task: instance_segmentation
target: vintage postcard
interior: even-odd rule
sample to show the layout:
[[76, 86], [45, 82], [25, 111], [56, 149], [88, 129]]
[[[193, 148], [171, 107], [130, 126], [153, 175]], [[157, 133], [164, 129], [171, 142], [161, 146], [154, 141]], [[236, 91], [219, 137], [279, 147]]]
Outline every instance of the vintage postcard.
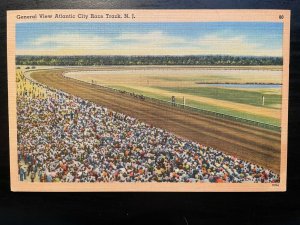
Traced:
[[8, 75], [9, 103], [11, 190], [16, 191], [188, 191], [196, 192], [261, 191], [286, 191], [289, 58], [290, 11], [284, 10], [25, 10], [27, 11], [7, 11]]

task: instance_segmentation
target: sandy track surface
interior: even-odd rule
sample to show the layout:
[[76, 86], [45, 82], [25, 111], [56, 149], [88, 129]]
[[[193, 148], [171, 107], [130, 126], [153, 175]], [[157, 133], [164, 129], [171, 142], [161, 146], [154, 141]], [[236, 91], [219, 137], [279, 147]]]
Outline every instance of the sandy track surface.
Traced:
[[156, 103], [139, 100], [135, 98], [117, 93], [113, 93], [90, 84], [66, 78], [61, 74], [68, 69], [62, 69], [60, 70], [54, 70], [36, 71], [31, 73], [31, 77], [41, 83], [93, 102], [106, 107], [112, 110], [126, 114], [152, 125], [172, 132], [182, 137], [214, 148], [247, 161], [263, 166], [279, 173], [280, 165], [280, 133], [227, 120], [210, 116], [183, 111], [170, 106], [166, 106]]

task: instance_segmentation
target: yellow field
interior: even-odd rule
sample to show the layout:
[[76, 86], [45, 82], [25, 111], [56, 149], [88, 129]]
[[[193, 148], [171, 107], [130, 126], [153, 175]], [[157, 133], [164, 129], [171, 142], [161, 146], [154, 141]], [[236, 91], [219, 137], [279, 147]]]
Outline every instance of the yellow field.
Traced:
[[26, 94], [27, 96], [37, 98], [44, 98], [46, 97], [46, 93], [45, 89], [33, 83], [24, 77], [24, 73], [21, 69], [17, 69], [16, 73], [17, 89], [17, 96], [24, 95]]
[[179, 67], [174, 68], [166, 67], [151, 68], [143, 67], [115, 68], [111, 68], [102, 68], [98, 71], [74, 72], [68, 73], [67, 76], [81, 80], [90, 82], [92, 80], [97, 81], [103, 85], [114, 86], [127, 86], [127, 85], [139, 87], [144, 86], [182, 87], [197, 87], [196, 82], [213, 82], [217, 83], [221, 82], [242, 83], [252, 82], [263, 83], [282, 83], [282, 72], [279, 68], [267, 70], [242, 70], [236, 69], [232, 70], [219, 68], [219, 69], [206, 69], [195, 67], [191, 68]]

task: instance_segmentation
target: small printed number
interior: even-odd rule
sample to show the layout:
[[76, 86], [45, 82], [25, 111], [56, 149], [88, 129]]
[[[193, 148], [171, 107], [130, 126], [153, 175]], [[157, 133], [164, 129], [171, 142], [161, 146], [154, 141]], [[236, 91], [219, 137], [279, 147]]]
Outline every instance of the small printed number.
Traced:
[[284, 15], [279, 15], [279, 19], [283, 19], [284, 17]]
[[276, 184], [272, 184], [273, 188], [274, 186], [277, 187], [280, 185], [278, 184], [274, 183]]

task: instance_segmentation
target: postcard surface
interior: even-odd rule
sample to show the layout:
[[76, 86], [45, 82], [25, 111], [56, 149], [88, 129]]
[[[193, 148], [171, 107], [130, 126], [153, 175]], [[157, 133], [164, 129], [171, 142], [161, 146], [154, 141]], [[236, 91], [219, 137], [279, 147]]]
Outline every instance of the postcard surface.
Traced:
[[31, 10], [21, 11], [8, 11], [7, 25], [10, 144], [11, 187], [13, 191], [217, 191], [286, 191], [289, 54], [290, 12], [283, 10]]

